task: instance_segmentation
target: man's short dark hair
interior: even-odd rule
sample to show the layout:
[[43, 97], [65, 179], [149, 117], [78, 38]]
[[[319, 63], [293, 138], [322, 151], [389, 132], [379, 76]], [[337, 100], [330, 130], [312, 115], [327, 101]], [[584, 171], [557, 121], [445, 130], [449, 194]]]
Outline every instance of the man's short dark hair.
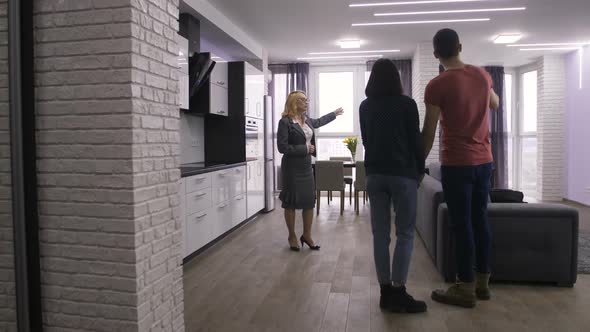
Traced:
[[459, 55], [460, 43], [459, 37], [456, 31], [446, 28], [447, 29], [442, 29], [437, 32], [433, 39], [433, 43], [434, 49], [438, 56], [444, 59], [447, 59]]

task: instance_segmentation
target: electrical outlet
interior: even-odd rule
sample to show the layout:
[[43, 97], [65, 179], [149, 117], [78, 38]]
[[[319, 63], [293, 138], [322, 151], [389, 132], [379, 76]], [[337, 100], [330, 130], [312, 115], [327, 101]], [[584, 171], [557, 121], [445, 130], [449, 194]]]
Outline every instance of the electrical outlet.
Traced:
[[200, 141], [198, 139], [194, 138], [193, 140], [192, 138], [192, 147], [199, 147], [200, 145]]

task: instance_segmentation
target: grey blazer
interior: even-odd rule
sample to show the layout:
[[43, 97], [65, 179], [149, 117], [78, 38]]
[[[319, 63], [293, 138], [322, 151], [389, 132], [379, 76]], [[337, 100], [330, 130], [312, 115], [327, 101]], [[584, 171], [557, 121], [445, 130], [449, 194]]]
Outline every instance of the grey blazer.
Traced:
[[[278, 151], [286, 156], [306, 156], [308, 153], [308, 149], [306, 145], [306, 139], [304, 131], [298, 123], [294, 122], [289, 117], [283, 117], [279, 122], [277, 136], [277, 145]], [[315, 129], [319, 128], [331, 122], [336, 119], [336, 114], [332, 112], [318, 119], [307, 118], [306, 123], [310, 128]], [[311, 144], [315, 146], [315, 131], [312, 137]], [[314, 150], [313, 156], [317, 156]]]

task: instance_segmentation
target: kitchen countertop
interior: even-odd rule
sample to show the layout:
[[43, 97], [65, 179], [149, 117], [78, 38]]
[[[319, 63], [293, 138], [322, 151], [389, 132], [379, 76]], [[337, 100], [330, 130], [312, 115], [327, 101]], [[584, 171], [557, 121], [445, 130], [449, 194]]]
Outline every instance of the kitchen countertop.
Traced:
[[181, 177], [185, 177], [218, 171], [222, 170], [246, 165], [246, 162], [240, 162], [242, 163], [224, 164], [212, 164], [200, 163], [182, 164], [180, 167]]

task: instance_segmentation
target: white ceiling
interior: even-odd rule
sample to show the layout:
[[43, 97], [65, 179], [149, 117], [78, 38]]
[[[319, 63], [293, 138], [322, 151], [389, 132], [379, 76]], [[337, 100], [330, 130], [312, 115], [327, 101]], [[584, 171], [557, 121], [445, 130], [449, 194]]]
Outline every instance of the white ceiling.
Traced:
[[[349, 8], [349, 3], [368, 2], [384, 2], [381, 0], [208, 0], [253, 38], [257, 40], [268, 50], [271, 63], [292, 62], [298, 58], [308, 56], [308, 52], [340, 51], [337, 41], [343, 39], [360, 39], [364, 42], [361, 50], [398, 49], [402, 51], [391, 56], [397, 58], [410, 58], [418, 42], [429, 42], [437, 29], [448, 27], [458, 30], [464, 49], [463, 57], [469, 62], [480, 65], [496, 64], [511, 67], [530, 63], [534, 58], [547, 52], [525, 52], [492, 43], [491, 39], [497, 34], [519, 32], [525, 36], [519, 43], [538, 43], [590, 41], [590, 0], [490, 0], [471, 3], [459, 3], [357, 8]], [[528, 10], [517, 12], [471, 13], [390, 17], [373, 17], [376, 12], [441, 10], [510, 7], [526, 6]], [[351, 23], [368, 22], [445, 19], [464, 18], [482, 18], [491, 17], [491, 22], [480, 22], [362, 27], [352, 27]]]

